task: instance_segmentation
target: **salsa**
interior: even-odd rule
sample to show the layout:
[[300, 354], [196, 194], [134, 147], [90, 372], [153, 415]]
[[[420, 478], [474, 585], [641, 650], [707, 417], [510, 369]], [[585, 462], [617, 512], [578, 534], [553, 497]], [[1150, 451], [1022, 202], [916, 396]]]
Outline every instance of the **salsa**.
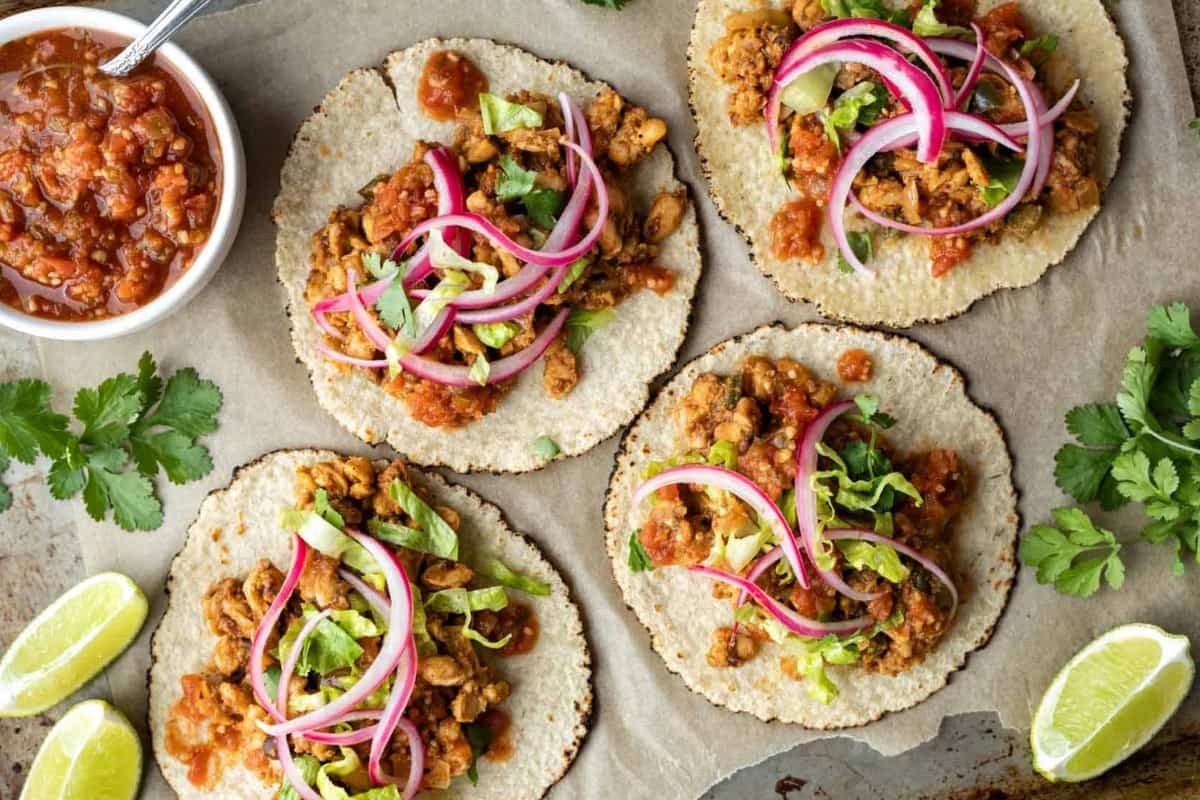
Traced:
[[219, 147], [203, 102], [181, 81], [156, 60], [144, 64], [126, 78], [111, 78], [97, 68], [127, 42], [120, 36], [75, 27], [39, 33], [0, 45], [0, 301], [27, 314], [61, 321], [91, 321], [128, 313], [152, 301], [190, 266], [209, 237], [217, 209], [221, 180]]
[[469, 58], [453, 50], [440, 50], [430, 55], [423, 69], [418, 88], [418, 101], [422, 111], [426, 116], [439, 121], [455, 120], [460, 111], [478, 107], [479, 94], [488, 92], [488, 79]]

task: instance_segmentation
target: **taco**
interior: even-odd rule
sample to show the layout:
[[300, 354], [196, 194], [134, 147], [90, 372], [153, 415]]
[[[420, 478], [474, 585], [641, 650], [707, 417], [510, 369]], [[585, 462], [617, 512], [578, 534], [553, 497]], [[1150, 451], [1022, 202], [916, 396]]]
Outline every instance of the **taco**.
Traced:
[[606, 86], [568, 67], [484, 39], [433, 40], [390, 54], [383, 69], [351, 72], [302, 126], [284, 166], [276, 206], [278, 275], [288, 292], [293, 344], [310, 375], [321, 404], [351, 432], [370, 443], [386, 441], [414, 461], [464, 470], [523, 471], [538, 468], [557, 455], [581, 454], [628, 422], [646, 402], [650, 382], [671, 365], [685, 334], [701, 263], [695, 213], [664, 142], [668, 125]]
[[1069, 253], [1099, 210], [1101, 195], [1115, 173], [1130, 101], [1125, 47], [1101, 0], [1050, 2], [979, 0], [773, 0], [766, 5], [734, 0], [700, 0], [689, 47], [691, 105], [698, 127], [696, 142], [717, 207], [746, 236], [757, 264], [789, 299], [814, 302], [826, 316], [863, 323], [902, 326], [954, 317], [997, 289], [1028, 286]]
[[539, 798], [566, 772], [586, 731], [591, 708], [590, 657], [579, 613], [562, 579], [528, 540], [508, 527], [497, 509], [466, 490], [409, 468], [402, 461], [378, 462], [313, 450], [276, 451], [239, 471], [231, 485], [206, 499], [169, 573], [167, 610], [153, 637], [149, 719], [154, 752], [163, 775], [179, 797], [305, 800], [399, 800], [430, 789], [465, 798]]
[[968, 398], [960, 374], [911, 341], [848, 327], [807, 324], [792, 330], [769, 326], [717, 346], [674, 377], [625, 436], [606, 500], [607, 551], [627, 603], [650, 632], [653, 647], [688, 686], [719, 706], [822, 730], [860, 725], [920, 702], [945, 684], [971, 651], [985, 643], [1006, 602], [1015, 572], [1014, 548], [1018, 524], [1010, 458], [997, 422]]

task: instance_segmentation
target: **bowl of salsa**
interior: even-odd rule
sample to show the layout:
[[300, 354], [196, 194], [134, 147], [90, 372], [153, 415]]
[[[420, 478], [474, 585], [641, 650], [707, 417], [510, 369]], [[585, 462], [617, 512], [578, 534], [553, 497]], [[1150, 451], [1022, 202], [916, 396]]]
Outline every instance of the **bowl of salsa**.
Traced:
[[175, 44], [166, 44], [127, 77], [111, 78], [97, 68], [145, 29], [141, 23], [110, 11], [60, 6], [27, 12], [0, 20], [0, 324], [39, 337], [72, 340], [104, 339], [139, 331], [165, 318], [197, 295], [218, 270], [236, 236], [244, 205], [245, 167], [238, 127], [225, 99], [203, 68]]

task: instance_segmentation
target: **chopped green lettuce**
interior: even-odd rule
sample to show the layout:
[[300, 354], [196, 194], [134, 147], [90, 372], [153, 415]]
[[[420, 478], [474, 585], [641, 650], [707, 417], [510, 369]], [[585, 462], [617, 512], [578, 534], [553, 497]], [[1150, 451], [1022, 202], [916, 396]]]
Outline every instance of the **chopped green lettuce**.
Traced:
[[503, 347], [515, 336], [521, 331], [521, 326], [514, 322], [507, 321], [503, 322], [474, 324], [472, 330], [482, 343], [494, 349], [499, 349]]
[[840, 540], [835, 543], [849, 567], [860, 570], [867, 569], [872, 570], [888, 581], [898, 584], [908, 577], [911, 570], [901, 562], [898, 552], [891, 545], [858, 540]]
[[909, 23], [908, 15], [905, 9], [891, 9], [881, 0], [821, 0], [822, 9], [828, 14], [836, 18], [872, 18], [881, 19], [899, 25], [907, 27]]
[[[313, 672], [323, 675], [336, 670], [353, 666], [364, 651], [353, 635], [332, 619], [326, 618], [321, 621], [305, 641], [295, 668], [295, 674], [305, 676]], [[304, 624], [318, 612], [314, 606], [306, 604], [302, 611], [302, 618], [294, 621], [279, 642], [276, 653], [279, 661], [284, 661], [294, 645]], [[357, 629], [372, 623], [357, 612], [349, 611], [344, 614], [353, 615], [352, 623]]]
[[350, 567], [363, 573], [376, 573], [380, 571], [377, 563], [365, 548], [317, 513], [295, 509], [284, 509], [280, 515], [280, 525], [283, 529], [297, 534], [310, 546], [327, 556], [338, 559]]
[[548, 436], [543, 435], [535, 439], [532, 445], [533, 450], [536, 455], [548, 460], [553, 459], [559, 455], [561, 451], [556, 442]]
[[591, 262], [591, 257], [586, 255], [576, 260], [570, 264], [567, 273], [557, 289], [557, 294], [565, 294], [568, 290], [579, 278], [587, 268]]
[[333, 777], [345, 777], [363, 771], [364, 767], [356, 751], [348, 747], [339, 747], [340, 758], [321, 765], [315, 779], [315, 787], [323, 800], [400, 800], [400, 792], [395, 784], [374, 788], [360, 793], [350, 794], [341, 786], [334, 782]]
[[573, 309], [566, 320], [566, 345], [571, 352], [578, 353], [591, 335], [607, 325], [616, 314], [612, 308], [597, 310]]
[[521, 128], [533, 128], [540, 127], [542, 123], [542, 115], [531, 107], [508, 101], [488, 93], [480, 93], [479, 98], [480, 109], [484, 131], [489, 136]]
[[427, 627], [427, 618], [422, 594], [418, 586], [410, 584], [413, 598], [413, 634], [418, 656], [436, 655], [437, 650], [436, 644], [428, 632]]
[[314, 495], [314, 511], [332, 525], [340, 530], [344, 530], [345, 524], [343, 517], [329, 503], [327, 491], [322, 488], [318, 488]]
[[512, 570], [500, 560], [495, 558], [491, 558], [486, 560], [480, 569], [480, 573], [497, 581], [503, 586], [537, 596], [549, 596], [551, 592], [550, 584], [520, 574]]
[[429, 537], [431, 549], [427, 550], [449, 560], [457, 561], [459, 549], [457, 532], [406, 484], [398, 479], [391, 482], [390, 491], [393, 498]]
[[[499, 271], [495, 266], [481, 262], [475, 262], [464, 257], [446, 243], [439, 230], [435, 229], [429, 233], [430, 253], [430, 261], [435, 268], [446, 270], [460, 270], [464, 273], [475, 273], [481, 275], [483, 279], [482, 292], [486, 295], [494, 293], [499, 279]], [[418, 306], [417, 323], [425, 322], [420, 313], [420, 306]]]
[[925, 0], [912, 23], [913, 32], [922, 37], [954, 37], [974, 40], [975, 36], [972, 30], [964, 27], [948, 25], [938, 21], [935, 10], [942, 0]]
[[426, 530], [407, 526], [398, 523], [382, 521], [375, 518], [368, 521], [368, 530], [375, 538], [387, 543], [451, 560], [457, 560], [457, 535], [452, 539], [438, 539], [430, 536]]
[[469, 377], [481, 386], [486, 386], [490, 372], [490, 363], [484, 355], [478, 354], [469, 371]]
[[[320, 762], [312, 756], [305, 754], [294, 757], [294, 764], [307, 784], [312, 785], [316, 778], [321, 766]], [[291, 786], [285, 776], [278, 793], [277, 800], [301, 800], [299, 793]]]
[[426, 608], [432, 612], [463, 614], [466, 618], [462, 634], [466, 638], [490, 649], [498, 649], [504, 647], [511, 639], [511, 634], [507, 634], [501, 640], [494, 642], [487, 639], [471, 627], [472, 613], [484, 610], [500, 611], [508, 605], [507, 595], [502, 586], [471, 590], [461, 588], [441, 590], [429, 596], [425, 603]]
[[881, 86], [871, 81], [864, 81], [842, 93], [835, 101], [832, 110], [823, 115], [827, 137], [840, 149], [841, 145], [840, 130], [850, 130], [859, 124], [870, 125], [876, 121], [886, 106], [888, 95]]
[[779, 100], [784, 105], [801, 115], [807, 115], [824, 109], [829, 99], [839, 68], [837, 64], [823, 64], [800, 75], [785, 87]]
[[720, 466], [731, 470], [736, 467], [738, 453], [736, 445], [732, 442], [723, 439], [715, 441], [710, 448], [707, 458], [708, 464]]

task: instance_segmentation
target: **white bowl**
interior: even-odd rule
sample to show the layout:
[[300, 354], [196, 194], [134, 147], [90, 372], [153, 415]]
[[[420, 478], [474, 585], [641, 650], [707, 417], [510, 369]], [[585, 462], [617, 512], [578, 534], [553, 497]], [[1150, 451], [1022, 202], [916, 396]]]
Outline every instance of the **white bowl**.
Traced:
[[[142, 330], [166, 318], [193, 299], [216, 274], [234, 241], [242, 218], [245, 196], [245, 162], [241, 139], [233, 113], [213, 80], [202, 67], [174, 43], [166, 43], [156, 52], [193, 89], [205, 105], [218, 141], [221, 155], [222, 184], [217, 217], [209, 238], [186, 271], [159, 295], [145, 305], [127, 314], [90, 322], [55, 321], [26, 314], [0, 302], [0, 324], [30, 335], [51, 339], [81, 341], [108, 339]], [[48, 30], [77, 27], [109, 32], [132, 39], [144, 32], [146, 26], [131, 18], [112, 12], [92, 8], [61, 6], [29, 11], [0, 19], [0, 43]]]

